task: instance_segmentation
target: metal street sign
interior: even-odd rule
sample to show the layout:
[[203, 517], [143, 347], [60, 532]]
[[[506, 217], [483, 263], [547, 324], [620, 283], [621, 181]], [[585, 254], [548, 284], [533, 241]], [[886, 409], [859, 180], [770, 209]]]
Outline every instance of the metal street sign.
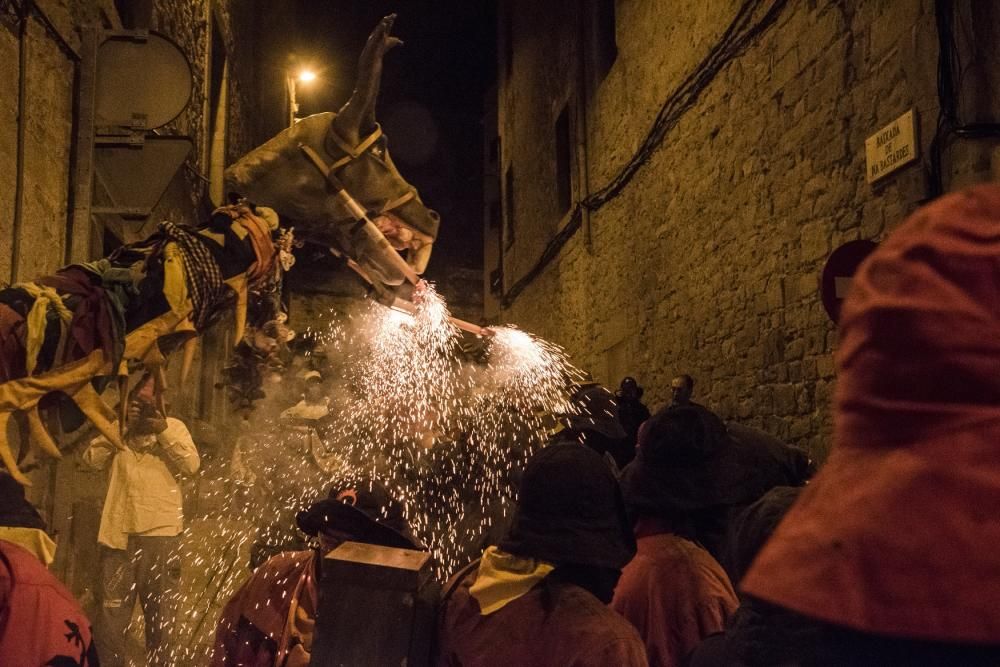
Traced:
[[866, 139], [865, 144], [867, 182], [872, 183], [915, 161], [918, 157], [919, 148], [916, 141], [915, 112], [911, 109]]
[[104, 32], [105, 40], [100, 44], [97, 55], [95, 118], [97, 127], [113, 126], [131, 128], [141, 131], [160, 127], [175, 119], [187, 105], [191, 97], [193, 80], [190, 65], [182, 50], [172, 41], [157, 33], [137, 31]]
[[869, 240], [855, 240], [844, 244], [833, 251], [825, 264], [821, 279], [821, 299], [825, 309], [832, 321], [838, 322], [841, 306], [849, 291], [853, 277], [859, 266], [877, 247], [877, 243]]

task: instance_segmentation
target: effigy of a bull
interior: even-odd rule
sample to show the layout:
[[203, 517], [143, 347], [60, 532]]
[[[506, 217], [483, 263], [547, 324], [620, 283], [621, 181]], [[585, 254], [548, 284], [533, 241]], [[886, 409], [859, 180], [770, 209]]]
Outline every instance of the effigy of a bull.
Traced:
[[[349, 100], [338, 113], [326, 112], [306, 117], [242, 158], [226, 171], [227, 188], [254, 202], [276, 209], [284, 220], [294, 221], [297, 230], [305, 229], [309, 238], [351, 258], [376, 288], [390, 290], [424, 271], [439, 229], [439, 214], [425, 206], [416, 189], [401, 176], [390, 156], [387, 139], [375, 119], [375, 107], [378, 95], [384, 54], [401, 41], [390, 35], [395, 15], [384, 18], [371, 34], [359, 59], [357, 84]], [[405, 254], [406, 262], [400, 262], [397, 251]]]
[[374, 118], [384, 53], [400, 42], [390, 34], [395, 16], [387, 16], [373, 30], [360, 57], [357, 84], [352, 96], [338, 113], [324, 113], [306, 118], [240, 159], [226, 173], [230, 190], [241, 198], [237, 204], [217, 209], [205, 225], [195, 228], [164, 221], [150, 238], [118, 248], [111, 256], [87, 264], [67, 266], [54, 274], [0, 289], [0, 461], [19, 483], [30, 483], [18, 467], [28, 448], [23, 445], [15, 459], [6, 428], [14, 414], [22, 416], [30, 442], [55, 458], [61, 454], [39, 411], [54, 393], [65, 394], [104, 437], [123, 448], [124, 409], [117, 412], [102, 399], [94, 385], [99, 378], [116, 379], [124, 397], [130, 370], [144, 368], [162, 383], [165, 358], [198, 337], [227, 310], [236, 308], [236, 341], [244, 335], [248, 299], [272, 293], [291, 263], [291, 233], [280, 228], [275, 210], [295, 225], [298, 236], [333, 248], [385, 295], [424, 270], [438, 230], [439, 216], [425, 206], [414, 188], [401, 176], [389, 157], [387, 142]]

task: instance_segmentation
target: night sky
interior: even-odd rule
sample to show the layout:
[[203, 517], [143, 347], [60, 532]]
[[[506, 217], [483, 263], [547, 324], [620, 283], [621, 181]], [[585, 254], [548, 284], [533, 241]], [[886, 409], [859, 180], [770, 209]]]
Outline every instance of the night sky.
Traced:
[[277, 34], [271, 33], [271, 67], [282, 68], [275, 60], [294, 58], [318, 72], [320, 79], [299, 89], [300, 116], [339, 108], [353, 90], [357, 59], [369, 33], [381, 17], [394, 12], [398, 15], [393, 31], [405, 43], [387, 53], [376, 116], [389, 139], [390, 151], [402, 174], [417, 187], [425, 203], [442, 215], [441, 229], [428, 272], [432, 278], [454, 266], [482, 268], [482, 124], [484, 95], [495, 80], [495, 7], [492, 1], [455, 0], [388, 2], [369, 0], [301, 0], [281, 4], [289, 24]]

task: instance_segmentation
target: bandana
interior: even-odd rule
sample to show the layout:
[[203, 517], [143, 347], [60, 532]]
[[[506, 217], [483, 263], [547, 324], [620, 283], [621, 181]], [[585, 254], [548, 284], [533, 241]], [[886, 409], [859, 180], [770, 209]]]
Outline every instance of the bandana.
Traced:
[[0, 526], [0, 539], [16, 544], [32, 553], [47, 567], [54, 561], [57, 545], [44, 531], [36, 528]]
[[479, 604], [483, 616], [490, 615], [529, 592], [534, 586], [554, 570], [554, 565], [546, 562], [530, 558], [523, 558], [502, 551], [492, 545], [483, 553], [476, 579], [470, 588], [470, 594]]

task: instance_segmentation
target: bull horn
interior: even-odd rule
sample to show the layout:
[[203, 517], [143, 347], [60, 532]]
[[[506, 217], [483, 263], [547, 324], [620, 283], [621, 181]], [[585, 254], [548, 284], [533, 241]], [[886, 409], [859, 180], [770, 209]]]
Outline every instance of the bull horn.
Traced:
[[349, 100], [345, 103], [332, 123], [332, 129], [345, 141], [353, 145], [359, 143], [360, 137], [375, 130], [375, 106], [379, 90], [382, 72], [383, 56], [391, 48], [403, 42], [390, 34], [396, 15], [392, 14], [383, 18], [371, 33], [359, 59], [356, 85]]

